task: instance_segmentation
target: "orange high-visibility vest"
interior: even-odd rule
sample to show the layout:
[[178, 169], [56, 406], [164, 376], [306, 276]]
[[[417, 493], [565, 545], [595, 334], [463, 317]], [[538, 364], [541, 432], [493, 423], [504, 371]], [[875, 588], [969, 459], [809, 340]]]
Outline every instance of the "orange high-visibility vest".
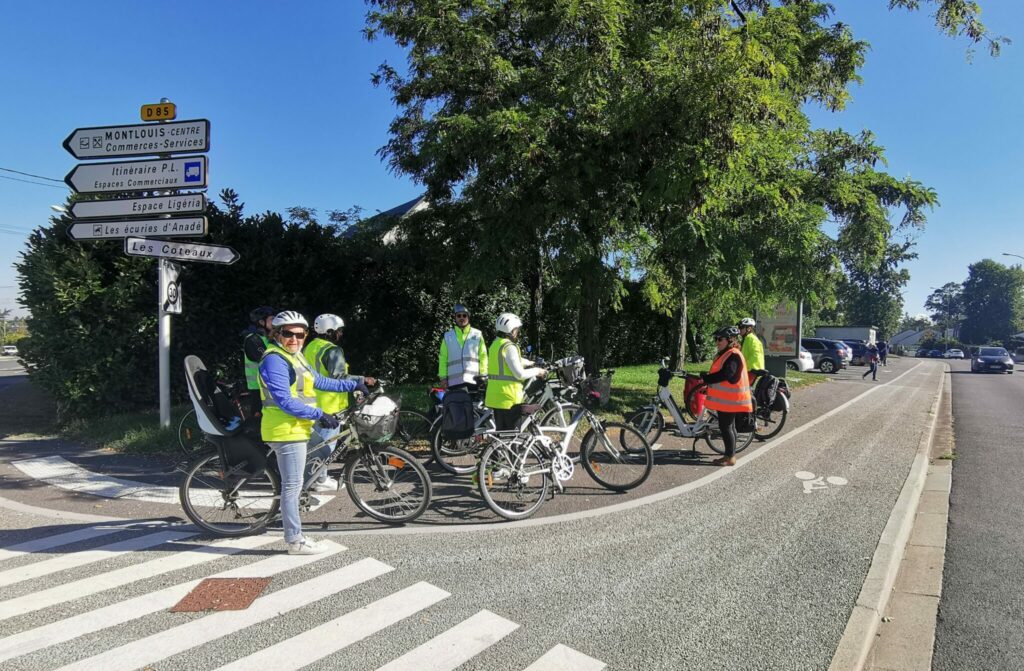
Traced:
[[708, 389], [705, 404], [708, 409], [720, 412], [736, 413], [749, 412], [753, 410], [750, 388], [746, 372], [746, 363], [740, 350], [736, 346], [722, 352], [714, 361], [709, 372], [715, 373], [721, 370], [730, 353], [740, 357], [741, 367], [738, 383], [732, 383], [726, 380], [708, 385]]

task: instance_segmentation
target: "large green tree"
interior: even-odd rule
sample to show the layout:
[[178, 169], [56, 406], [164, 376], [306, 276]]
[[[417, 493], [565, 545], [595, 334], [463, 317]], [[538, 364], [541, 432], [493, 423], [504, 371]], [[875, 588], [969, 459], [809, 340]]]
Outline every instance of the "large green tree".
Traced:
[[1009, 267], [989, 259], [985, 259], [968, 266], [968, 277], [964, 283], [960, 299], [963, 312], [963, 320], [960, 330], [960, 340], [972, 344], [983, 344], [993, 342], [1005, 342], [1013, 335], [1024, 330], [1024, 270], [1020, 265]]

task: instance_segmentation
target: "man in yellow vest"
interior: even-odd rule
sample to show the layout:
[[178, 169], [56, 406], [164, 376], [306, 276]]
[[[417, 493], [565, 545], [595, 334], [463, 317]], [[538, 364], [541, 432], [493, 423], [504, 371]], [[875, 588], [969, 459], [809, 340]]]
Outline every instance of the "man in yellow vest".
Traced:
[[741, 350], [747, 367], [749, 383], [753, 383], [755, 376], [749, 371], [765, 369], [765, 362], [763, 345], [755, 332], [756, 321], [752, 318], [748, 317], [741, 320], [739, 324], [739, 331], [741, 342]]
[[488, 352], [481, 332], [469, 325], [470, 311], [460, 303], [456, 303], [453, 310], [455, 325], [445, 333], [440, 345], [438, 360], [438, 377], [441, 381], [440, 386], [449, 389], [463, 388], [469, 391], [476, 391], [475, 377], [486, 373], [488, 369]]
[[737, 440], [735, 420], [738, 415], [751, 412], [753, 408], [745, 361], [738, 345], [739, 329], [729, 326], [720, 329], [714, 333], [716, 345], [718, 352], [708, 372], [700, 375], [703, 381], [708, 384], [705, 407], [717, 413], [719, 426], [725, 448], [724, 456], [711, 462], [717, 465], [731, 466], [736, 464], [735, 451]]
[[497, 338], [492, 342], [488, 355], [488, 382], [485, 397], [485, 405], [494, 410], [496, 428], [500, 431], [515, 429], [521, 416], [521, 407], [524, 397], [524, 382], [534, 377], [543, 377], [546, 373], [545, 369], [532, 367], [533, 362], [522, 359], [516, 342], [523, 322], [513, 313], [502, 313], [496, 320]]
[[[261, 422], [261, 437], [275, 452], [281, 478], [281, 515], [289, 554], [319, 554], [325, 548], [302, 535], [298, 502], [305, 478], [313, 475], [307, 467], [307, 446], [315, 422], [326, 428], [338, 428], [339, 420], [317, 407], [316, 391], [349, 392], [358, 389], [365, 391], [367, 386], [377, 382], [369, 377], [338, 380], [318, 375], [307, 362], [300, 351], [307, 334], [308, 323], [302, 315], [293, 311], [283, 311], [272, 319], [273, 341], [268, 345], [259, 367], [259, 381], [263, 412]], [[326, 454], [314, 455], [320, 459], [325, 458], [331, 450], [328, 445]]]
[[[348, 377], [348, 365], [343, 351], [340, 346], [344, 325], [343, 319], [335, 314], [326, 313], [320, 315], [314, 320], [313, 329], [316, 337], [307, 343], [302, 354], [315, 372], [322, 376], [337, 379], [344, 379]], [[317, 404], [325, 413], [336, 414], [349, 406], [349, 394], [316, 390]], [[332, 438], [338, 434], [340, 427], [334, 428], [314, 427], [310, 442], [310, 446]], [[313, 491], [333, 491], [339, 489], [339, 483], [325, 472], [312, 488]]]
[[243, 340], [243, 353], [246, 387], [249, 393], [249, 405], [246, 419], [252, 419], [259, 414], [261, 406], [259, 395], [258, 368], [264, 352], [270, 343], [269, 336], [272, 328], [271, 323], [277, 311], [269, 306], [260, 306], [252, 310], [249, 314], [250, 326], [242, 332]]

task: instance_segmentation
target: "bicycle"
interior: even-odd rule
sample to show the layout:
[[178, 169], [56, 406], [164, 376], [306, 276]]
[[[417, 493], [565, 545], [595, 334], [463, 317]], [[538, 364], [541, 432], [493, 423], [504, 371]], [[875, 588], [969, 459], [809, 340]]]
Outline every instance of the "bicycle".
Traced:
[[[658, 371], [658, 390], [651, 403], [636, 410], [626, 418], [627, 422], [638, 429], [652, 445], [665, 430], [665, 420], [660, 408], [668, 409], [676, 427], [670, 430], [671, 435], [683, 438], [692, 438], [695, 453], [697, 440], [703, 439], [710, 449], [719, 454], [725, 454], [725, 445], [718, 427], [718, 420], [715, 412], [704, 407], [703, 399], [707, 386], [699, 376], [681, 371], [670, 371], [665, 357]], [[684, 410], [680, 409], [668, 387], [673, 377], [683, 378], [688, 382], [684, 391]], [[754, 432], [737, 433], [736, 454], [748, 447], [753, 440]], [[693, 419], [692, 423], [684, 420], [684, 413]]]
[[[383, 381], [378, 380], [378, 388], [361, 403], [335, 414], [344, 427], [339, 434], [312, 447], [310, 452], [333, 442], [333, 450], [304, 482], [299, 501], [300, 510], [309, 511], [315, 502], [309, 488], [332, 464], [340, 462], [345, 488], [356, 507], [375, 520], [390, 524], [401, 524], [413, 521], [426, 510], [432, 497], [432, 484], [426, 469], [409, 452], [385, 442], [396, 429], [398, 408], [381, 417], [371, 417], [365, 413], [374, 401], [383, 397]], [[215, 447], [199, 454], [185, 467], [183, 479], [179, 486], [179, 498], [184, 511], [190, 520], [203, 530], [218, 536], [235, 537], [261, 532], [279, 511], [281, 486], [276, 459], [270, 458], [273, 451], [268, 448], [266, 464], [251, 473], [245, 469], [246, 462], [232, 464], [226, 453], [227, 446], [223, 440], [215, 440]]]
[[785, 379], [778, 379], [778, 389], [771, 405], [758, 403], [756, 390], [757, 384], [768, 374], [767, 370], [758, 369], [750, 371], [754, 376], [752, 400], [754, 407], [755, 428], [754, 437], [760, 441], [765, 441], [777, 435], [785, 425], [789, 410], [791, 393]]
[[[211, 446], [204, 433], [200, 429], [195, 409], [192, 408], [182, 416], [178, 423], [177, 434], [179, 446], [186, 455], [190, 456]], [[215, 381], [216, 388], [222, 395], [216, 395], [218, 402], [222, 403], [226, 402], [231, 404], [221, 409], [221, 414], [238, 416], [242, 423], [248, 420], [247, 413], [249, 394], [258, 393], [244, 388], [240, 388], [240, 383], [228, 383], [220, 381]]]
[[[542, 409], [540, 405], [524, 406], [525, 418], [518, 432], [494, 432], [482, 455], [477, 470], [478, 488], [489, 508], [501, 517], [510, 520], [525, 519], [535, 514], [547, 499], [551, 481], [561, 493], [565, 483], [573, 477], [576, 464], [581, 464], [595, 482], [612, 491], [627, 491], [640, 485], [649, 477], [653, 464], [653, 454], [649, 443], [636, 428], [617, 422], [603, 422], [592, 411], [608, 402], [611, 371], [598, 377], [580, 380], [576, 382], [578, 404], [567, 425], [535, 425], [534, 416]], [[581, 442], [579, 454], [571, 455], [570, 446], [580, 424], [585, 418], [590, 427]], [[550, 434], [561, 435], [561, 440], [553, 440]]]

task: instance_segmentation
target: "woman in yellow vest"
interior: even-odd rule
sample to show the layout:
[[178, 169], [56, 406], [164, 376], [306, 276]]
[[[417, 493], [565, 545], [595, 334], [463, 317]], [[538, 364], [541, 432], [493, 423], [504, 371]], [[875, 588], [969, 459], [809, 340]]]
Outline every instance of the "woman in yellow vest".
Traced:
[[[340, 344], [345, 324], [342, 318], [334, 314], [327, 313], [319, 315], [314, 321], [313, 328], [316, 337], [307, 342], [303, 350], [303, 356], [317, 374], [325, 377], [337, 379], [348, 378], [348, 364]], [[316, 394], [318, 407], [326, 413], [335, 414], [349, 407], [349, 394], [317, 390]], [[340, 432], [340, 428], [327, 428], [314, 426], [310, 441], [310, 446], [331, 439]], [[339, 483], [325, 472], [311, 488], [313, 492], [338, 490]]]
[[738, 345], [739, 329], [730, 326], [719, 329], [714, 335], [718, 352], [708, 373], [700, 375], [708, 387], [705, 407], [716, 412], [725, 449], [725, 455], [713, 461], [714, 465], [736, 465], [735, 450], [737, 440], [735, 422], [737, 415], [751, 412], [753, 408], [745, 361]]
[[289, 554], [307, 555], [321, 553], [324, 548], [302, 534], [298, 502], [306, 475], [307, 446], [315, 421], [324, 427], [335, 428], [340, 424], [337, 419], [317, 407], [316, 390], [347, 392], [375, 384], [373, 377], [337, 380], [319, 375], [310, 366], [300, 351], [307, 334], [308, 323], [302, 315], [293, 311], [284, 311], [275, 316], [272, 322], [272, 340], [264, 353], [259, 368], [259, 381], [263, 410], [261, 425], [261, 437], [275, 452], [281, 477], [281, 515]]
[[494, 411], [496, 428], [500, 431], [515, 429], [521, 416], [521, 407], [524, 397], [523, 382], [534, 377], [543, 377], [546, 373], [545, 369], [532, 367], [533, 361], [522, 360], [518, 346], [514, 342], [518, 337], [523, 322], [513, 313], [503, 313], [497, 318], [495, 326], [498, 335], [491, 345], [487, 358], [488, 364], [488, 380], [485, 398], [485, 405]]

